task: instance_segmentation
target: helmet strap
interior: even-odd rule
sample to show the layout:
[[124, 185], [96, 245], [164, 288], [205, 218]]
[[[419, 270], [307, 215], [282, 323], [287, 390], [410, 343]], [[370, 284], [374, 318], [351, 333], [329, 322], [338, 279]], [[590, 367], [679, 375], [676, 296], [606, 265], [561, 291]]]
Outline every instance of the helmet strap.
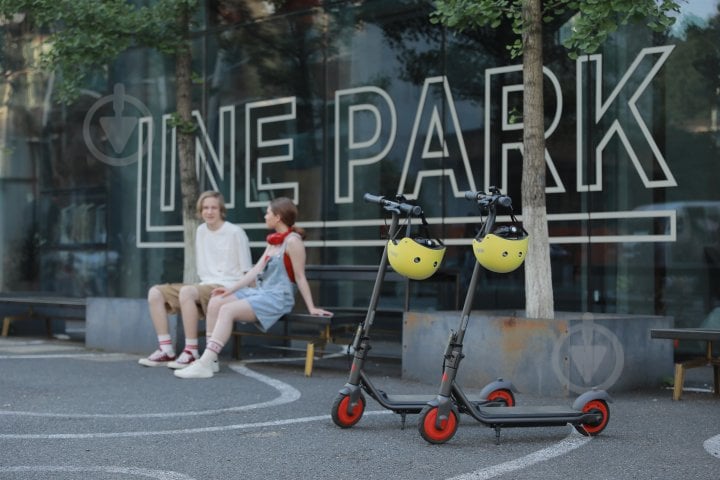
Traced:
[[[429, 225], [423, 212], [422, 211], [420, 217], [422, 222], [421, 229], [422, 234], [425, 238], [429, 239], [433, 238], [430, 232]], [[440, 245], [444, 245], [444, 244], [439, 238], [435, 237], [434, 240]]]
[[[412, 215], [407, 215], [404, 235], [400, 235], [402, 228], [398, 228], [394, 234], [391, 239], [395, 243], [397, 243], [398, 239], [403, 237], [407, 237], [412, 238]], [[432, 239], [432, 237], [429, 229], [429, 225], [423, 211], [420, 212], [419, 217], [421, 221], [420, 230], [420, 236], [428, 239]], [[438, 238], [433, 238], [439, 245], [444, 246], [444, 243]]]

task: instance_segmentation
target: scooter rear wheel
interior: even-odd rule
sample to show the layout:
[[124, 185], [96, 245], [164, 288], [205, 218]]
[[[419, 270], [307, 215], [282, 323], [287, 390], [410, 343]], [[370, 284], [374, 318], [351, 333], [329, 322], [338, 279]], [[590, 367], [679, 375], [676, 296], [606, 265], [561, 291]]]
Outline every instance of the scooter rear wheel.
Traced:
[[504, 403], [506, 407], [511, 407], [515, 406], [515, 399], [514, 395], [511, 390], [503, 389], [499, 389], [491, 392], [487, 397], [487, 401], [492, 402], [500, 402]]
[[456, 432], [458, 427], [458, 414], [453, 406], [446, 420], [441, 421], [439, 427], [436, 423], [438, 412], [438, 407], [434, 406], [426, 405], [421, 412], [418, 427], [421, 436], [428, 442], [434, 444], [441, 444], [450, 440]]
[[348, 406], [351, 400], [349, 395], [340, 393], [336, 398], [332, 406], [331, 416], [335, 424], [343, 428], [349, 428], [355, 425], [361, 418], [364, 412], [366, 403], [364, 396], [360, 393], [357, 404], [348, 413]]
[[608, 423], [610, 418], [610, 413], [608, 405], [604, 400], [595, 399], [587, 402], [583, 407], [582, 411], [588, 413], [598, 413], [601, 415], [601, 419], [597, 422], [574, 425], [574, 428], [580, 433], [585, 436], [595, 436], [599, 434], [604, 430]]

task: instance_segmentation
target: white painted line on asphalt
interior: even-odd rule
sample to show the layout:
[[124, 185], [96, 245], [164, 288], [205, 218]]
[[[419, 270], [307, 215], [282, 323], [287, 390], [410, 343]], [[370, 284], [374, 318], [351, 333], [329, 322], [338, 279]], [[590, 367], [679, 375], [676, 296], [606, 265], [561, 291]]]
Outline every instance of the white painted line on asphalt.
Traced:
[[[250, 429], [257, 428], [274, 427], [319, 421], [327, 421], [331, 419], [330, 415], [315, 416], [294, 418], [280, 420], [252, 423], [181, 429], [173, 430], [151, 431], [110, 432], [104, 433], [83, 433], [75, 434], [71, 433], [51, 434], [0, 434], [0, 439], [37, 439], [41, 440], [72, 439], [123, 438], [124, 437], [141, 437], [167, 435], [180, 435]], [[363, 416], [372, 415], [388, 414], [393, 412], [387, 410], [380, 411], [366, 411]]]
[[261, 374], [241, 365], [230, 365], [229, 367], [236, 372], [265, 384], [277, 390], [281, 395], [271, 400], [253, 404], [217, 409], [212, 409], [197, 411], [157, 413], [115, 414], [79, 414], [0, 410], [0, 415], [8, 415], [38, 417], [75, 418], [160, 418], [212, 415], [220, 413], [237, 412], [273, 407], [293, 402], [301, 398], [301, 393], [290, 385], [270, 377]]
[[715, 435], [717, 436], [712, 437], [704, 442], [703, 445], [706, 451], [711, 455], [717, 458], [720, 458], [720, 435]]
[[[124, 353], [22, 353], [26, 347], [22, 346], [17, 346], [23, 344], [14, 344], [13, 347], [0, 348], [0, 350], [8, 351], [12, 351], [16, 354], [10, 355], [0, 355], [0, 360], [52, 359], [75, 358], [109, 358], [116, 357], [121, 359], [128, 358], [135, 358], [135, 356]], [[267, 358], [243, 360], [238, 363], [242, 364], [267, 363], [289, 363], [307, 360], [305, 356], [299, 357], [287, 357]], [[315, 355], [314, 359], [317, 360], [340, 358], [347, 355], [347, 347], [339, 347], [338, 351], [326, 354], [321, 357]], [[26, 343], [34, 349], [48, 350], [53, 348], [38, 342]], [[57, 349], [67, 350], [72, 349], [64, 346]]]
[[0, 360], [14, 360], [37, 359], [47, 359], [68, 358], [109, 357], [118, 357], [127, 358], [129, 354], [115, 353], [69, 353], [65, 354], [28, 354], [6, 355], [0, 355]]
[[76, 354], [79, 352], [83, 352], [84, 348], [64, 345], [24, 345], [20, 346], [14, 345], [16, 346], [4, 346], [0, 347], [0, 352], [8, 355], [32, 355], [36, 354], [41, 355], [48, 355], [69, 354], [67, 353]]
[[94, 474], [101, 473], [105, 473], [140, 476], [160, 480], [195, 480], [194, 478], [177, 472], [146, 469], [130, 467], [100, 466], [75, 467], [73, 466], [12, 466], [6, 467], [0, 466], [0, 473], [89, 473]]
[[[205, 415], [229, 412], [236, 412], [276, 406], [292, 402], [300, 398], [300, 392], [292, 386], [273, 378], [254, 371], [243, 365], [230, 365], [229, 368], [241, 374], [271, 386], [280, 392], [279, 396], [272, 400], [248, 405], [203, 411], [149, 414], [62, 414], [12, 411], [0, 411], [0, 415], [9, 415], [72, 418], [161, 418], [194, 415]], [[208, 427], [159, 431], [111, 432], [99, 433], [87, 433], [73, 434], [69, 433], [53, 434], [0, 434], [0, 439], [80, 439], [103, 438], [132, 437], [201, 433], [268, 427], [310, 422], [331, 419], [330, 415], [323, 415], [265, 422]], [[363, 415], [372, 415], [383, 414], [392, 412], [384, 411], [366, 411]]]
[[0, 347], [6, 346], [8, 345], [12, 346], [21, 345], [41, 345], [50, 343], [46, 340], [39, 340], [41, 339], [33, 340], [22, 339], [15, 337], [16, 338], [10, 337], [0, 337]]
[[524, 456], [507, 462], [487, 467], [468, 473], [453, 477], [447, 480], [487, 480], [508, 473], [513, 472], [527, 468], [533, 465], [565, 454], [580, 447], [590, 441], [591, 437], [583, 436], [573, 428], [568, 436], [559, 443]]

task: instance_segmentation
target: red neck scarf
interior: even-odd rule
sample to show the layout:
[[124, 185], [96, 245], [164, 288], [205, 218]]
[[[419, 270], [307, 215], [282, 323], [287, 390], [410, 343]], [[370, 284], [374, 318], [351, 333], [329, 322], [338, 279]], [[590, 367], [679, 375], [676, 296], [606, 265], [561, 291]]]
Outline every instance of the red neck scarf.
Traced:
[[285, 238], [294, 230], [291, 228], [284, 232], [277, 232], [269, 234], [266, 238], [267, 243], [271, 245], [278, 245], [282, 244]]
[[[267, 235], [266, 240], [270, 245], [279, 245], [283, 243], [285, 239], [294, 230], [291, 228], [284, 232], [275, 232]], [[291, 282], [295, 283], [294, 273], [291, 261], [286, 252], [283, 259], [286, 270]]]

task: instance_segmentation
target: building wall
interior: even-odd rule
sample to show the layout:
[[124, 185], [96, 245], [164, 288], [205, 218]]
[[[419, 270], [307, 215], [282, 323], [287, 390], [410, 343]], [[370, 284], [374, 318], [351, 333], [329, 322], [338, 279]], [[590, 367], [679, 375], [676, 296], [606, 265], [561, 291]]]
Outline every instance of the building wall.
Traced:
[[[283, 10], [268, 11], [270, 2], [205, 2], [195, 34], [193, 68], [202, 80], [193, 91], [198, 121], [198, 172], [203, 188], [220, 189], [229, 202], [229, 219], [246, 227], [256, 256], [264, 244], [263, 212], [268, 198], [287, 194], [299, 204], [311, 264], [378, 264], [386, 221], [376, 206], [362, 202], [364, 192], [385, 195], [403, 193], [423, 206], [433, 232], [449, 246], [444, 265], [467, 279], [474, 261], [469, 246], [480, 219], [461, 192], [497, 186], [512, 196], [521, 217], [521, 75], [519, 61], [507, 55], [508, 32], [496, 29], [458, 35], [428, 22], [427, 1], [374, 1], [356, 2], [288, 2]], [[670, 36], [660, 36], [637, 24], [621, 28], [597, 54], [572, 61], [559, 43], [568, 30], [568, 23], [548, 26], [545, 45], [547, 197], [556, 310], [673, 316], [678, 326], [697, 326], [709, 317], [719, 298], [720, 221], [718, 108], [720, 104], [720, 52], [713, 48], [720, 32], [719, 1], [683, 3], [680, 19]], [[102, 74], [92, 79], [77, 102], [61, 106], [53, 95], [56, 78], [33, 67], [43, 39], [23, 22], [3, 26], [0, 122], [0, 242], [2, 291], [48, 291], [74, 296], [143, 297], [150, 284], [179, 279], [182, 274], [179, 188], [167, 116], [174, 111], [174, 63], [150, 48], [128, 51]], [[523, 308], [524, 300], [522, 270], [509, 275], [485, 274], [475, 297], [475, 308]], [[371, 285], [342, 280], [318, 289], [320, 305], [366, 306]], [[454, 307], [454, 285], [413, 282], [410, 308], [443, 310]], [[392, 306], [403, 302], [396, 286], [385, 286], [382, 301]]]

